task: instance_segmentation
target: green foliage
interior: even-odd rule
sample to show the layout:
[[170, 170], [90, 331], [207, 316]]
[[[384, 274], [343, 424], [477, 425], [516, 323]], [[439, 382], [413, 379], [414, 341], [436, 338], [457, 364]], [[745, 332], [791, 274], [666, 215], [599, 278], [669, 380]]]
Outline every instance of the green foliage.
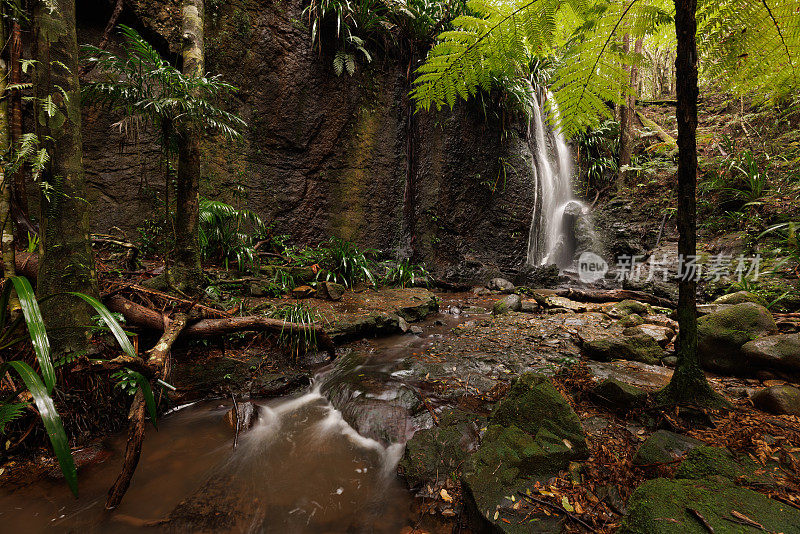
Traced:
[[390, 286], [395, 286], [403, 288], [411, 287], [419, 283], [429, 284], [429, 274], [425, 268], [419, 265], [413, 264], [409, 259], [403, 259], [394, 266], [390, 268], [383, 278], [383, 283]]
[[[19, 375], [32, 397], [45, 427], [62, 471], [71, 490], [77, 495], [77, 475], [65, 431], [51, 396], [56, 383], [55, 371], [46, 329], [33, 288], [25, 277], [17, 276], [9, 279], [0, 297], [0, 351], [27, 340], [31, 342], [39, 369], [38, 373], [25, 362], [15, 360], [0, 365], [0, 378], [12, 370]], [[103, 320], [127, 355], [136, 357], [136, 353], [121, 326], [108, 309], [93, 297], [78, 292], [69, 292], [74, 296], [91, 305]], [[21, 411], [27, 404], [15, 401], [21, 391], [16, 391], [0, 400], [0, 431], [4, 431], [7, 424], [21, 415]], [[22, 317], [12, 318], [7, 311], [9, 299], [12, 290], [16, 292], [22, 309]], [[149, 383], [141, 384], [152, 417], [155, 422], [155, 404]], [[19, 328], [24, 320], [27, 327], [27, 336], [19, 337]]]
[[315, 255], [318, 263], [322, 268], [319, 272], [319, 277], [324, 277], [325, 280], [341, 284], [348, 288], [359, 282], [366, 281], [374, 286], [376, 282], [374, 272], [374, 262], [368, 258], [368, 254], [374, 256], [376, 251], [370, 250], [362, 251], [353, 243], [333, 236], [323, 245], [318, 248]]
[[[301, 331], [281, 330], [278, 340], [281, 345], [285, 347], [293, 359], [298, 359], [300, 355], [315, 351], [317, 347], [317, 340], [314, 330], [308, 329]], [[319, 319], [317, 312], [305, 306], [300, 302], [275, 308], [270, 311], [268, 315], [273, 318], [282, 320], [287, 322], [308, 325], [316, 323]]]
[[240, 208], [218, 201], [206, 199], [201, 199], [200, 203], [199, 218], [200, 223], [199, 236], [202, 256], [207, 259], [214, 259], [224, 261], [226, 266], [230, 260], [236, 262], [240, 270], [252, 269], [257, 262], [257, 255], [256, 246], [258, 241], [266, 237], [267, 229], [260, 217], [248, 209]]
[[800, 243], [798, 240], [798, 231], [800, 228], [800, 221], [791, 221], [773, 225], [768, 228], [758, 236], [759, 240], [766, 237], [770, 237], [777, 238], [779, 245], [779, 249], [775, 252], [786, 254], [795, 260], [800, 262]]
[[619, 153], [620, 123], [615, 120], [606, 120], [598, 125], [579, 133], [575, 138], [579, 151], [581, 165], [586, 164], [586, 182], [587, 188], [593, 188], [597, 190], [601, 190], [611, 184], [619, 171]]
[[[85, 100], [123, 112], [124, 118], [115, 125], [121, 132], [136, 137], [141, 126], [150, 125], [163, 132], [166, 125], [170, 130], [179, 132], [188, 127], [201, 127], [231, 139], [241, 138], [240, 130], [247, 125], [242, 119], [216, 105], [215, 101], [236, 91], [235, 87], [223, 81], [219, 76], [201, 77], [186, 76], [162, 58], [158, 52], [132, 28], [120, 25], [123, 54], [119, 55], [91, 46], [83, 46], [87, 64], [96, 66], [96, 70], [104, 75], [105, 80], [82, 84], [82, 93]], [[169, 146], [171, 139], [161, 139], [165, 146]]]

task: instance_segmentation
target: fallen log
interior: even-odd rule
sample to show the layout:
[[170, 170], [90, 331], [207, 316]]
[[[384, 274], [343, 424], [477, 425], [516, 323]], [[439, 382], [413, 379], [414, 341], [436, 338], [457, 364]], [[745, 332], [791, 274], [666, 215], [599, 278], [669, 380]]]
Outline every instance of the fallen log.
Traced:
[[577, 301], [582, 302], [596, 302], [600, 303], [604, 302], [628, 300], [635, 300], [656, 306], [674, 309], [678, 306], [676, 303], [668, 299], [661, 298], [651, 294], [639, 291], [619, 289], [611, 290], [602, 290], [574, 289], [570, 288], [555, 291], [555, 295]]
[[[293, 323], [261, 316], [247, 316], [213, 319], [202, 319], [187, 326], [183, 334], [184, 336], [205, 337], [228, 334], [241, 331], [262, 331], [275, 333], [290, 332], [305, 333], [311, 331], [316, 338], [318, 346], [327, 352], [331, 357], [335, 357], [335, 345], [325, 330], [318, 324], [309, 324]], [[112, 311], [122, 314], [130, 324], [156, 330], [164, 330], [169, 320], [159, 312], [135, 303], [117, 295], [113, 295], [106, 300], [107, 307]]]
[[[121, 502], [130, 485], [132, 478], [140, 459], [145, 430], [145, 405], [144, 396], [140, 388], [136, 394], [129, 413], [129, 432], [122, 470], [109, 491], [105, 507], [109, 510], [115, 509]], [[178, 314], [169, 324], [156, 346], [151, 350], [147, 363], [155, 375], [163, 379], [166, 373], [166, 364], [171, 348], [188, 324], [190, 318], [185, 314]]]

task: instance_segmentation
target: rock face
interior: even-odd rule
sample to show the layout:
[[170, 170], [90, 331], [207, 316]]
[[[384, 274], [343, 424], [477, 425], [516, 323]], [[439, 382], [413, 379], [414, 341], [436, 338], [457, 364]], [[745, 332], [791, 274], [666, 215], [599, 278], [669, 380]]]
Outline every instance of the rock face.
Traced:
[[548, 378], [530, 373], [523, 375], [515, 381], [508, 396], [499, 404], [492, 415], [478, 451], [470, 456], [465, 465], [463, 479], [465, 498], [475, 530], [479, 532], [489, 531], [512, 532], [514, 528], [503, 521], [501, 506], [513, 504], [507, 497], [527, 488], [536, 480], [544, 480], [567, 468], [570, 461], [585, 459], [588, 454], [588, 448], [579, 419], [568, 403], [554, 387]]
[[[335, 76], [331, 55], [312, 50], [309, 30], [299, 23], [305, 3], [295, 0], [276, 4], [260, 0], [232, 0], [207, 6], [206, 43], [208, 70], [240, 88], [230, 107], [247, 122], [241, 147], [209, 139], [204, 148], [206, 164], [201, 194], [214, 198], [238, 184], [247, 187], [246, 206], [275, 224], [276, 232], [292, 234], [299, 242], [318, 242], [333, 235], [357, 242], [360, 246], [390, 250], [411, 249], [437, 271], [463, 261], [472, 251], [504, 268], [518, 266], [525, 256], [535, 180], [526, 135], [527, 126], [522, 120], [500, 123], [502, 114], [484, 113], [478, 103], [457, 104], [454, 112], [413, 114], [407, 75], [408, 61], [373, 50], [373, 63], [359, 63], [354, 76]], [[132, 232], [153, 210], [156, 199], [162, 198], [163, 178], [155, 135], [146, 135], [138, 146], [127, 145], [120, 154], [120, 141], [109, 126], [120, 118], [99, 109], [87, 109], [84, 115], [85, 160], [95, 229], [104, 232], [115, 225]], [[130, 0], [124, 14], [168, 56], [180, 48], [180, 7], [177, 1]], [[108, 16], [91, 16], [79, 13], [80, 42], [96, 43]], [[495, 191], [486, 184], [504, 170], [508, 165], [504, 187]]]
[[776, 414], [800, 415], [800, 389], [787, 385], [778, 385], [769, 387], [758, 391], [752, 396], [752, 400], [755, 407], [763, 411]]
[[736, 519], [730, 512], [733, 510], [760, 524], [768, 532], [800, 532], [800, 510], [780, 502], [772, 500], [757, 492], [735, 486], [726, 481], [713, 480], [671, 480], [660, 478], [647, 481], [634, 491], [629, 500], [627, 515], [619, 532], [623, 534], [708, 534], [708, 530], [690, 510], [697, 510], [714, 531], [720, 533], [735, 533], [762, 530], [735, 524], [727, 519]]
[[759, 337], [777, 332], [777, 327], [771, 313], [761, 305], [749, 302], [739, 303], [708, 314], [698, 319], [698, 352], [702, 366], [707, 369], [719, 372], [741, 374], [751, 370], [751, 365], [745, 356], [742, 349], [743, 345]]
[[760, 367], [781, 370], [793, 373], [800, 373], [800, 334], [786, 334], [782, 335], [767, 336], [745, 343], [742, 347], [742, 353], [747, 360]]

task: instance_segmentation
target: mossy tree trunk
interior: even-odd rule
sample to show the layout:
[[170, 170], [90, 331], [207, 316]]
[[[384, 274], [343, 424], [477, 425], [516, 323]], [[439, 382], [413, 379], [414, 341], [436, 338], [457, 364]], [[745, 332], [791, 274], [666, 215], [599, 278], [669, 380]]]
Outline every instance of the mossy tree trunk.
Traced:
[[[2, 235], [2, 255], [4, 272], [3, 276], [7, 280], [15, 275], [15, 248], [12, 217], [11, 218], [12, 177], [6, 170], [5, 161], [0, 164], [0, 226], [0, 235]], [[8, 154], [11, 144], [9, 106], [7, 98], [1, 98], [0, 103], [0, 154]], [[6, 81], [9, 74], [8, 62], [5, 57], [0, 57], [0, 95], [5, 96], [7, 85]], [[9, 302], [9, 308], [12, 313], [18, 313], [21, 308], [18, 300], [14, 294]], [[0, 17], [0, 42], [6, 43], [7, 38], [5, 27]], [[4, 16], [5, 6], [0, 5], [0, 10]]]
[[[696, 34], [697, 25], [695, 15], [697, 0], [675, 0], [676, 11], [675, 20], [677, 40], [677, 57], [676, 61], [677, 83], [678, 165], [678, 252], [685, 260], [696, 254], [696, 180], [698, 164], [696, 140], [698, 85]], [[700, 366], [698, 354], [698, 341], [696, 307], [696, 281], [693, 277], [681, 276], [679, 283], [678, 319], [679, 331], [677, 342], [678, 361], [670, 383], [659, 395], [661, 401], [668, 403], [713, 406], [722, 406], [725, 402], [711, 388]]]
[[[22, 14], [21, 0], [13, 0], [10, 39], [9, 47], [10, 53], [9, 61], [10, 81], [12, 85], [18, 85], [22, 83], [22, 67], [21, 63], [23, 44], [20, 18]], [[20, 142], [23, 133], [22, 122], [22, 92], [19, 88], [11, 91], [10, 99], [11, 142], [14, 147]], [[26, 173], [24, 169], [20, 169], [14, 176], [13, 194], [14, 202], [26, 218], [28, 213], [26, 190]]]
[[[199, 220], [199, 183], [202, 171], [201, 148], [202, 129], [188, 123], [178, 134], [178, 169], [176, 195], [175, 248], [174, 263], [170, 270], [170, 284], [179, 291], [194, 292], [202, 285], [203, 276], [200, 258], [200, 251], [198, 230]], [[182, 9], [183, 67], [184, 74], [191, 77], [199, 77], [204, 75], [204, 0], [184, 0]]]
[[73, 297], [62, 295], [66, 291], [77, 291], [92, 295], [97, 295], [96, 273], [89, 232], [89, 204], [86, 198], [86, 187], [82, 156], [80, 91], [78, 76], [78, 52], [75, 21], [75, 0], [57, 0], [52, 10], [44, 0], [36, 0], [34, 4], [34, 18], [36, 58], [35, 81], [37, 134], [51, 157], [42, 175], [40, 262], [38, 276], [38, 293], [40, 298], [54, 295], [40, 303], [55, 355], [84, 350], [87, 346], [87, 325], [91, 323], [89, 307]]

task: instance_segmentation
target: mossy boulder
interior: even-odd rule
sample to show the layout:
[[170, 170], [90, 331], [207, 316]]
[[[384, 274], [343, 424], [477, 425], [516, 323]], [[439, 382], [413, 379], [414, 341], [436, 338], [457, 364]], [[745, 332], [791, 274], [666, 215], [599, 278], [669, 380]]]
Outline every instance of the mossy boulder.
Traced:
[[643, 406], [646, 403], [648, 395], [646, 391], [613, 378], [608, 378], [593, 388], [591, 392], [592, 398], [599, 403], [619, 412], [626, 412], [630, 409]]
[[718, 534], [748, 534], [761, 530], [736, 522], [731, 512], [735, 511], [762, 525], [769, 532], [800, 532], [800, 510], [788, 505], [768, 498], [757, 492], [735, 486], [724, 480], [690, 480], [686, 479], [672, 480], [658, 478], [646, 482], [634, 491], [628, 502], [628, 511], [618, 534], [708, 534], [708, 530], [690, 510], [696, 510]]
[[722, 373], [741, 374], [752, 371], [752, 367], [742, 350], [743, 345], [759, 337], [777, 332], [777, 327], [771, 313], [763, 306], [750, 302], [744, 302], [710, 313], [698, 319], [698, 352], [702, 366], [707, 369]]
[[456, 410], [446, 410], [440, 414], [439, 424], [429, 429], [418, 431], [406, 444], [406, 450], [399, 464], [402, 474], [410, 488], [420, 487], [427, 483], [433, 483], [437, 478], [441, 481], [448, 477], [457, 480], [459, 470], [466, 459], [477, 434], [477, 424], [481, 418], [476, 415]]
[[742, 347], [742, 353], [746, 359], [759, 367], [781, 370], [800, 374], [800, 333], [766, 336], [745, 343]]
[[800, 416], [800, 390], [796, 387], [788, 385], [776, 385], [757, 391], [752, 397], [752, 401], [755, 407], [766, 412], [776, 414], [796, 415]]
[[765, 299], [749, 291], [739, 291], [737, 292], [724, 295], [714, 300], [714, 304], [739, 304], [748, 302], [755, 303], [764, 307], [769, 306]]
[[520, 296], [516, 294], [511, 294], [495, 302], [492, 311], [493, 315], [502, 315], [512, 311], [519, 312], [522, 308], [522, 301]]
[[633, 313], [620, 318], [619, 322], [620, 326], [627, 328], [634, 327], [644, 324], [644, 319], [639, 314]]
[[586, 441], [579, 419], [566, 400], [553, 386], [549, 378], [529, 373], [521, 376], [514, 383], [509, 394], [495, 409], [478, 451], [469, 457], [464, 469], [463, 484], [465, 491], [465, 501], [471, 517], [477, 518], [477, 530], [495, 532], [548, 532], [554, 530], [531, 530], [530, 524], [519, 524], [519, 517], [510, 523], [504, 522], [499, 508], [513, 503], [506, 498], [531, 487], [535, 481], [543, 481], [568, 468], [570, 462], [584, 459], [589, 455]]
[[664, 351], [657, 341], [647, 334], [640, 333], [632, 336], [611, 336], [588, 341], [583, 344], [583, 349], [589, 358], [600, 361], [611, 361], [617, 359], [629, 360], [649, 364], [659, 364], [660, 358], [664, 355]]
[[704, 445], [702, 441], [687, 436], [664, 430], [659, 430], [654, 433], [644, 441], [635, 454], [633, 460], [634, 465], [647, 466], [670, 463], [683, 456], [691, 450]]
[[740, 485], [745, 484], [758, 485], [765, 488], [778, 488], [785, 483], [785, 473], [777, 462], [772, 462], [767, 465], [762, 465], [745, 455], [736, 456], [728, 449], [719, 447], [701, 446], [688, 452], [685, 459], [681, 463], [674, 478], [696, 480], [711, 479], [718, 477]]
[[619, 302], [616, 302], [604, 308], [608, 314], [614, 317], [624, 317], [633, 314], [637, 314], [641, 316], [650, 315], [654, 313], [652, 306], [635, 300], [624, 300]]

